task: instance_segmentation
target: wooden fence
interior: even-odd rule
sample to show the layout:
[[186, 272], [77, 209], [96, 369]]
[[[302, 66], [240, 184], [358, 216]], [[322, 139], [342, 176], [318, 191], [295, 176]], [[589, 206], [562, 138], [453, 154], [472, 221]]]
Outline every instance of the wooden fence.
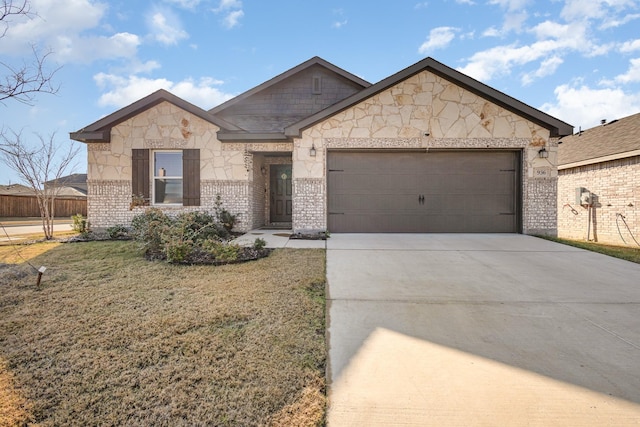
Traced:
[[[38, 206], [36, 197], [32, 196], [4, 195], [0, 195], [0, 217], [40, 217], [40, 212]], [[86, 199], [62, 197], [57, 197], [55, 201], [55, 217], [69, 217], [79, 213], [86, 217], [87, 213], [87, 203]]]

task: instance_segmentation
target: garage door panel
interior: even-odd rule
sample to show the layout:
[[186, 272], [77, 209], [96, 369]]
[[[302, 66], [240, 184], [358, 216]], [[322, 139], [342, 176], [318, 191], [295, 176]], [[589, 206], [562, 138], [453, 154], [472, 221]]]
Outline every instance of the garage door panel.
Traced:
[[518, 204], [517, 174], [519, 170], [519, 156], [517, 152], [503, 151], [481, 152], [376, 153], [362, 153], [328, 152], [329, 230], [333, 232], [517, 232], [519, 222], [516, 212]]

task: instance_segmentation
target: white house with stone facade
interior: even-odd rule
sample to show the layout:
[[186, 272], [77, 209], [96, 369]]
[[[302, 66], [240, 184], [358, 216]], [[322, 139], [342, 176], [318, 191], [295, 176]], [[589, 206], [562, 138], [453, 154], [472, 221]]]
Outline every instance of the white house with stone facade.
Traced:
[[132, 197], [169, 212], [213, 209], [218, 194], [225, 209], [238, 214], [240, 231], [267, 226], [289, 226], [296, 232], [506, 232], [555, 235], [557, 231], [557, 139], [572, 133], [572, 126], [529, 106], [440, 63], [429, 57], [373, 85], [319, 58], [314, 58], [208, 111], [160, 90], [72, 134], [71, 138], [88, 144], [88, 215], [91, 225], [98, 228], [129, 223], [134, 215], [144, 210], [145, 206], [130, 208]]

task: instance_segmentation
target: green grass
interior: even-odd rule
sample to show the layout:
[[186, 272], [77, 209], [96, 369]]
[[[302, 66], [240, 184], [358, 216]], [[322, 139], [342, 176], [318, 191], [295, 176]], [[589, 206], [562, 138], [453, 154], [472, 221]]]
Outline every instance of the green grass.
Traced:
[[[324, 421], [325, 401], [324, 280], [325, 253], [321, 250], [276, 250], [267, 258], [242, 264], [219, 266], [178, 266], [144, 260], [133, 242], [91, 242], [53, 245], [41, 243], [24, 252], [34, 266], [47, 266], [39, 291], [35, 286], [36, 274], [24, 263], [0, 270], [0, 425], [221, 425], [321, 425]], [[22, 262], [7, 255], [6, 261]]]
[[609, 245], [599, 243], [573, 240], [560, 238], [548, 237], [544, 236], [545, 239], [591, 251], [600, 253], [625, 260], [637, 263], [640, 263], [640, 247], [625, 247]]

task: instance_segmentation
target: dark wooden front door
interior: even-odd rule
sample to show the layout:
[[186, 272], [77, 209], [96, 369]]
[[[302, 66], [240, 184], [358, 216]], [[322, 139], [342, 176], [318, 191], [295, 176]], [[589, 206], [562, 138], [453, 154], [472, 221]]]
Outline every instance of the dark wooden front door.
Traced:
[[292, 222], [292, 182], [291, 177], [292, 167], [289, 163], [288, 165], [271, 165], [270, 170], [270, 222]]

